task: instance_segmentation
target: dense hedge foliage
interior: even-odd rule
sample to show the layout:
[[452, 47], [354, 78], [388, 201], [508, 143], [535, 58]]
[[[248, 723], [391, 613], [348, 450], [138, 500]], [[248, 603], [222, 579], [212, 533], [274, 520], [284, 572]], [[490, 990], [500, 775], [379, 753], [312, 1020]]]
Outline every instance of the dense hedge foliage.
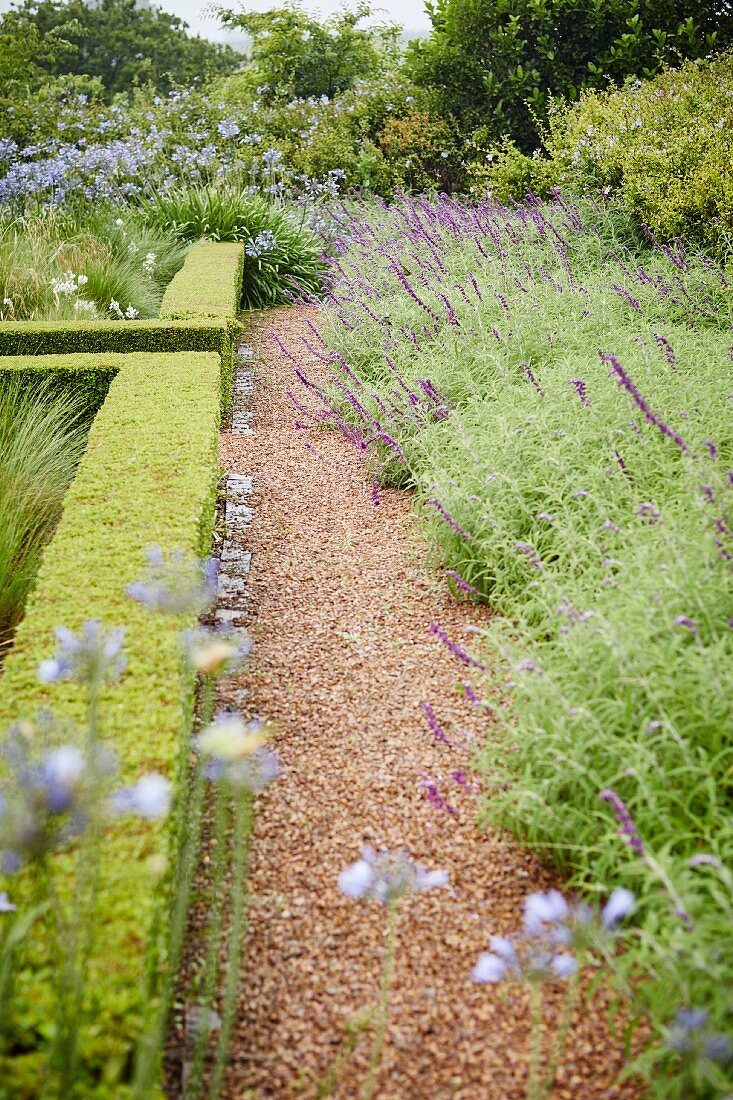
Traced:
[[238, 244], [201, 243], [189, 253], [183, 267], [174, 277], [165, 292], [159, 313], [160, 319], [186, 320], [207, 318], [232, 319], [241, 308], [244, 259], [244, 245]]
[[[152, 540], [169, 550], [208, 551], [217, 474], [220, 370], [218, 356], [207, 353], [0, 358], [0, 371], [88, 372], [91, 358], [103, 373], [115, 372], [108, 396], [91, 429], [86, 453], [66, 498], [57, 533], [45, 551], [36, 586], [4, 670], [0, 722], [4, 725], [48, 705], [61, 718], [81, 722], [84, 703], [75, 686], [42, 688], [35, 677], [38, 663], [54, 651], [54, 627], [63, 624], [75, 629], [89, 617], [126, 630], [127, 674], [104, 693], [105, 734], [115, 745], [124, 778], [152, 769], [174, 775], [192, 703], [192, 681], [181, 682], [180, 620], [161, 618], [152, 630], [148, 611], [126, 597], [124, 589], [143, 569], [146, 548]], [[108, 829], [97, 920], [99, 929], [89, 985], [94, 995], [83, 1032], [84, 1096], [119, 1100], [145, 1013], [150, 1009], [151, 990], [145, 986], [160, 965], [155, 927], [166, 897], [148, 858], [164, 854], [166, 841], [162, 825], [139, 819]], [[54, 987], [49, 975], [58, 962], [39, 951], [19, 993], [25, 1007], [16, 1022], [17, 1051], [2, 1069], [3, 1087], [17, 1100], [36, 1098], [48, 1041], [45, 1007]]]
[[669, 70], [650, 81], [634, 83], [605, 93], [587, 92], [577, 104], [555, 104], [551, 111], [545, 140], [547, 156], [531, 159], [509, 145], [473, 175], [475, 185], [502, 200], [523, 198], [529, 190], [546, 195], [553, 184], [572, 191], [601, 191], [615, 198], [666, 243], [679, 236], [717, 250], [730, 248], [733, 222], [733, 53], [708, 61], [689, 62], [677, 70]]

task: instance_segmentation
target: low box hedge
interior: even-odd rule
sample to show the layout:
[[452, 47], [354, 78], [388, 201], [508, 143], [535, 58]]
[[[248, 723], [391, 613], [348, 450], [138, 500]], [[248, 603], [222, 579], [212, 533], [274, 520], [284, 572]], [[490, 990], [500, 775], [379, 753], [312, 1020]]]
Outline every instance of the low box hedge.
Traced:
[[241, 305], [244, 256], [244, 244], [202, 242], [190, 250], [182, 267], [167, 287], [161, 306], [160, 317], [152, 320], [50, 321], [28, 321], [0, 322], [0, 356], [10, 356], [113, 352], [120, 353], [143, 352], [218, 351], [222, 362], [222, 406], [225, 413], [230, 407], [235, 341], [242, 327], [236, 319]]
[[164, 294], [159, 315], [161, 319], [173, 319], [230, 318], [236, 315], [241, 307], [244, 259], [244, 243], [225, 243], [201, 242], [188, 253], [183, 266], [172, 279]]
[[[220, 360], [213, 352], [184, 352], [176, 354], [84, 355], [0, 359], [0, 370], [53, 371], [60, 384], [90, 377], [96, 370], [109, 392], [91, 427], [86, 453], [64, 501], [62, 515], [54, 537], [44, 551], [37, 581], [0, 679], [0, 728], [45, 706], [65, 720], [83, 722], [85, 707], [81, 691], [70, 682], [46, 688], [37, 682], [37, 665], [55, 651], [54, 627], [62, 624], [77, 630], [89, 617], [125, 630], [128, 668], [121, 680], [106, 690], [103, 709], [105, 734], [117, 753], [122, 783], [153, 769], [174, 776], [192, 715], [193, 681], [181, 668], [179, 632], [192, 623], [154, 615], [125, 595], [125, 586], [141, 573], [148, 544], [200, 553], [209, 551], [218, 463]], [[85, 1077], [78, 1095], [109, 1100], [125, 1097], [145, 1009], [150, 1003], [150, 975], [160, 969], [159, 938], [166, 887], [151, 871], [150, 857], [166, 852], [167, 826], [139, 819], [125, 819], [107, 830], [96, 922], [96, 945], [90, 965], [89, 1002], [81, 1037], [81, 1057]], [[0, 1095], [26, 1100], [41, 1094], [43, 1066], [50, 1040], [48, 1020], [58, 960], [42, 942], [19, 984], [16, 1053], [0, 1071]], [[16, 881], [4, 883], [22, 904]]]

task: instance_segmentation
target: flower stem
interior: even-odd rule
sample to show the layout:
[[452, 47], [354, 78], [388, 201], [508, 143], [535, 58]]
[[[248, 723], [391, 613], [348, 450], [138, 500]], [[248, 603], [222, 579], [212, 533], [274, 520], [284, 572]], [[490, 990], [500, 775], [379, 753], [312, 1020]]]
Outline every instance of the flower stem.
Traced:
[[543, 994], [542, 985], [539, 980], [530, 981], [531, 1011], [531, 1039], [529, 1073], [527, 1088], [527, 1100], [542, 1100], [543, 1092], [541, 1080], [541, 1069], [543, 1030], [542, 1025], [543, 1011]]
[[192, 1060], [184, 1091], [185, 1100], [195, 1100], [199, 1095], [202, 1083], [207, 1042], [211, 1030], [203, 1016], [213, 1009], [219, 970], [223, 909], [223, 883], [227, 860], [227, 829], [230, 819], [230, 807], [231, 793], [227, 785], [219, 784], [216, 788], [216, 807], [213, 837], [215, 849], [209, 896], [210, 915], [206, 931], [207, 941], [202, 993], [198, 1000], [198, 1007], [201, 1015], [197, 1022]]
[[249, 844], [252, 822], [251, 797], [243, 792], [235, 799], [234, 814], [234, 848], [232, 874], [231, 924], [226, 962], [227, 974], [221, 1009], [221, 1024], [209, 1090], [209, 1100], [218, 1100], [230, 1048], [238, 990], [240, 985], [240, 972], [246, 921], [246, 909], [247, 897], [245, 880], [249, 853]]
[[361, 1100], [372, 1100], [376, 1092], [377, 1082], [386, 1034], [390, 999], [396, 952], [396, 931], [398, 912], [398, 902], [394, 900], [388, 904], [387, 917], [386, 950], [382, 973], [380, 996], [376, 1012], [376, 1021], [368, 1076], [361, 1093]]
[[186, 927], [193, 874], [198, 854], [204, 789], [204, 776], [200, 763], [197, 759], [193, 765], [190, 795], [186, 807], [186, 822], [183, 834], [182, 848], [175, 872], [168, 944], [166, 982], [157, 1007], [150, 1031], [140, 1044], [135, 1079], [134, 1094], [135, 1100], [147, 1100], [151, 1091], [158, 1057], [164, 1036], [173, 995], [173, 985], [179, 969]]
[[541, 1094], [543, 1098], [549, 1097], [554, 1086], [558, 1068], [566, 1047], [572, 1021], [573, 1013], [577, 1004], [580, 988], [579, 971], [576, 971], [569, 979], [563, 1004], [562, 1011], [554, 1039], [550, 1060]]

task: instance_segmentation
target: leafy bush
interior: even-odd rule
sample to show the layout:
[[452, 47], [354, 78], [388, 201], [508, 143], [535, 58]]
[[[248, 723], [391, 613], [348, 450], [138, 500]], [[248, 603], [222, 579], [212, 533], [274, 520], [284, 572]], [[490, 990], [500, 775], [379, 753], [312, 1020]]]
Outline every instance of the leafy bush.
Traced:
[[545, 118], [550, 95], [575, 99], [584, 88], [605, 88], [609, 82], [654, 75], [664, 62], [673, 63], [681, 57], [702, 57], [733, 42], [733, 12], [727, 5], [718, 10], [699, 0], [673, 0], [661, 6], [656, 0], [603, 0], [591, 5], [582, 0], [512, 0], [438, 0], [431, 10], [433, 29], [428, 39], [410, 44], [409, 71], [418, 84], [439, 89], [443, 109], [458, 119], [465, 131], [483, 127], [494, 143], [508, 136], [526, 153], [539, 144], [538, 120]]
[[195, 240], [203, 237], [216, 241], [245, 241], [243, 303], [247, 309], [284, 302], [299, 289], [312, 293], [317, 293], [324, 268], [317, 239], [307, 225], [304, 211], [300, 216], [293, 210], [276, 206], [232, 181], [226, 181], [217, 186], [192, 186], [157, 194], [153, 199], [140, 201], [140, 212], [150, 225], [184, 240]]
[[[234, 69], [240, 60], [233, 49], [186, 34], [187, 24], [156, 6], [138, 6], [131, 0], [102, 0], [94, 6], [79, 0], [23, 0], [14, 11], [0, 17], [0, 63], [4, 34], [10, 34], [17, 44], [37, 34], [41, 48], [32, 59], [35, 67], [53, 75], [80, 74], [101, 79], [108, 95], [127, 90], [132, 83], [148, 84], [161, 91], [168, 91], [175, 83], [192, 83], [206, 73], [221, 73]], [[17, 76], [23, 80], [22, 66]], [[26, 64], [21, 56], [20, 65]]]
[[331, 98], [354, 86], [359, 80], [382, 73], [397, 64], [399, 27], [393, 24], [359, 25], [374, 13], [371, 5], [360, 0], [353, 9], [347, 6], [323, 21], [304, 11], [298, 3], [289, 2], [264, 12], [235, 12], [220, 4], [218, 12], [227, 28], [243, 31], [251, 38], [250, 58], [244, 74], [250, 90], [268, 100], [319, 97]]
[[46, 385], [20, 386], [17, 380], [5, 378], [0, 372], [0, 659], [22, 614], [28, 592], [33, 584], [41, 552], [52, 533], [60, 514], [61, 502], [85, 447], [86, 429], [79, 419], [85, 408], [81, 400], [55, 395], [51, 398]]
[[[730, 329], [733, 306], [725, 273], [708, 259], [680, 248], [631, 249], [627, 220], [592, 203], [471, 207], [446, 199], [433, 207], [422, 201], [379, 211], [356, 206], [351, 247], [340, 259], [327, 339], [347, 363], [332, 394], [335, 424], [378, 456], [383, 479], [414, 486], [436, 556], [457, 591], [488, 600], [497, 612], [485, 637], [493, 691], [497, 666], [507, 677], [503, 707], [492, 694], [486, 700], [497, 713], [497, 734], [481, 753], [489, 816], [562, 864], [576, 881], [601, 894], [621, 882], [639, 897], [639, 933], [618, 962], [634, 1004], [653, 1021], [652, 1044], [644, 1059], [653, 1094], [663, 1100], [708, 1100], [730, 1094], [732, 1065], [702, 1057], [686, 1059], [666, 1044], [677, 1008], [704, 1008], [721, 1032], [729, 1026], [731, 958], [719, 949], [730, 916], [733, 845], [730, 804], [733, 587], [733, 437], [730, 418]], [[344, 399], [354, 372], [363, 383]]]
[[530, 159], [509, 143], [471, 171], [472, 181], [477, 192], [489, 192], [500, 201], [523, 198], [529, 189], [544, 196], [554, 184], [576, 191], [599, 191], [613, 196], [665, 243], [680, 237], [720, 252], [729, 249], [733, 232], [733, 182], [730, 171], [733, 147], [733, 54], [728, 53], [710, 61], [688, 62], [678, 70], [669, 70], [649, 81], [638, 82], [605, 93], [585, 92], [577, 104], [553, 103], [545, 136], [546, 156]]

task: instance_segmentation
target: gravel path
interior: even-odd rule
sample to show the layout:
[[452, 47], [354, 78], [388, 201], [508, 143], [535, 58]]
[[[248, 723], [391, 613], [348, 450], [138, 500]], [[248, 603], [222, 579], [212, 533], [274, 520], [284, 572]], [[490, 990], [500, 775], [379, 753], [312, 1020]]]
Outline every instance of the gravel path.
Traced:
[[[519, 925], [524, 894], [554, 882], [535, 857], [494, 833], [476, 831], [477, 795], [452, 775], [469, 767], [474, 745], [491, 734], [490, 718], [461, 695], [462, 667], [428, 630], [434, 621], [452, 638], [466, 643], [469, 624], [487, 621], [487, 611], [457, 602], [421, 562], [420, 541], [411, 530], [409, 496], [399, 491], [383, 492], [375, 509], [367, 467], [337, 432], [296, 430], [287, 390], [297, 388], [292, 366], [270, 335], [273, 330], [300, 356], [314, 379], [323, 367], [301, 348], [309, 310], [294, 307], [267, 314], [257, 329], [252, 432], [224, 434], [221, 460], [228, 471], [253, 476], [254, 523], [241, 537], [242, 553], [252, 551], [249, 627], [255, 644], [246, 677], [231, 684], [230, 703], [247, 691], [249, 712], [279, 723], [276, 745], [285, 773], [259, 801], [250, 875], [251, 914], [232, 1063], [224, 1096], [231, 1099], [310, 1097], [340, 1046], [348, 1020], [376, 998], [384, 939], [383, 911], [375, 904], [344, 899], [336, 888], [337, 873], [358, 856], [361, 844], [405, 848], [426, 867], [450, 870], [451, 888], [421, 895], [403, 906], [389, 1035], [378, 1093], [381, 1100], [516, 1100], [524, 1095], [529, 1024], [524, 990], [474, 986], [469, 971], [492, 933], [507, 933]], [[612, 1086], [623, 1063], [622, 1045], [605, 1027], [599, 998], [575, 1022], [571, 1048], [554, 1097], [586, 1099], [638, 1097], [638, 1088]], [[363, 1039], [336, 1095], [356, 1098], [366, 1068], [368, 1042]], [[435, 739], [422, 706], [428, 703], [450, 744]], [[428, 776], [452, 810], [437, 805], [419, 785]]]

